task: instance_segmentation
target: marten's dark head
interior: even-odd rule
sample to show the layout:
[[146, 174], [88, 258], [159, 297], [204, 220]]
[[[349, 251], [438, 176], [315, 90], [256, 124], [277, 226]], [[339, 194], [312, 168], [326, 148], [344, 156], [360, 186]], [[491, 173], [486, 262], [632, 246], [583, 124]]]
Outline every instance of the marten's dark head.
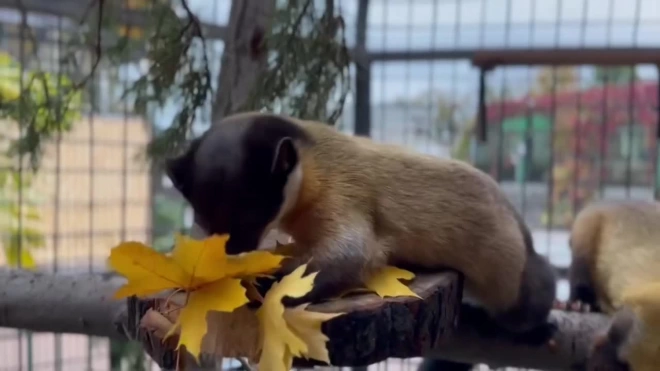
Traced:
[[261, 239], [269, 229], [276, 227], [280, 218], [295, 205], [302, 181], [302, 170], [297, 146], [308, 141], [307, 134], [287, 117], [265, 114], [241, 114], [225, 118], [192, 142], [186, 152], [178, 157], [168, 160], [165, 167], [166, 172], [176, 188], [194, 209], [196, 223], [209, 234], [231, 234], [226, 247], [229, 255], [253, 250], [257, 248]]

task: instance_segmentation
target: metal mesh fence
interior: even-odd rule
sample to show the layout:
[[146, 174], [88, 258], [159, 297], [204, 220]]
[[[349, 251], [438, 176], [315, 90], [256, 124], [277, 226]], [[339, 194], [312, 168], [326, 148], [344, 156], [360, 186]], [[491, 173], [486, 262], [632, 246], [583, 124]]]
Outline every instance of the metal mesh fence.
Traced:
[[[624, 53], [633, 49], [660, 47], [660, 2], [650, 0], [369, 0], [365, 22], [359, 22], [359, 0], [334, 1], [346, 20], [349, 47], [360, 48], [359, 28], [364, 24], [365, 46], [370, 58], [351, 69], [354, 78], [367, 77], [367, 87], [354, 87], [339, 126], [347, 132], [365, 132], [378, 141], [402, 144], [420, 152], [449, 157], [460, 147], [462, 135], [478, 127], [479, 71], [470, 60], [482, 50], [577, 50], [619, 48]], [[485, 80], [486, 143], [472, 139], [466, 147], [472, 163], [494, 176], [531, 226], [537, 250], [549, 256], [554, 265], [565, 267], [569, 262], [567, 229], [575, 212], [588, 201], [603, 198], [653, 198], [657, 187], [658, 71], [651, 61], [639, 60], [634, 65], [611, 68], [584, 61], [572, 66], [495, 67]], [[130, 115], [129, 106], [120, 99], [122, 90], [140, 69], [139, 60], [120, 68], [101, 67], [91, 79], [84, 109], [73, 131], [47, 144], [43, 166], [29, 187], [2, 188], [3, 209], [32, 204], [36, 217], [29, 221], [7, 217], [7, 230], [1, 230], [4, 255], [0, 253], [0, 266], [13, 263], [11, 237], [19, 227], [36, 241], [26, 248], [39, 270], [62, 273], [102, 271], [110, 248], [122, 240], [134, 239], [153, 243], [158, 250], [171, 246], [171, 232], [189, 227], [192, 220], [181, 199], [160, 174], [153, 174], [134, 158], [160, 126], [168, 124], [172, 114], [167, 108], [143, 117]], [[119, 360], [120, 349], [105, 340], [76, 335], [37, 334], [0, 328], [0, 370], [83, 370], [136, 369], [126, 358]], [[18, 68], [25, 72], [37, 66], [57, 74], [62, 34], [75, 24], [65, 17], [29, 11], [27, 20], [37, 39], [29, 40], [20, 30], [21, 12], [0, 0], [0, 52], [12, 58], [14, 64], [0, 65], [0, 74]], [[191, 7], [204, 22], [220, 25], [227, 24], [230, 0], [189, 0]], [[415, 370], [419, 360], [394, 360], [371, 366], [370, 370]], [[218, 70], [223, 41], [212, 41], [211, 58]], [[559, 282], [559, 299], [567, 299], [566, 282]], [[61, 3], [63, 13], [77, 2], [69, 0]], [[48, 1], [24, 1], [35, 8]], [[202, 117], [198, 126], [203, 129], [209, 122]], [[137, 361], [155, 369], [148, 361]]]
[[[126, 82], [126, 68], [108, 68], [101, 69], [89, 82], [84, 104], [71, 132], [56, 138], [46, 146], [42, 163], [36, 175], [26, 168], [22, 169], [23, 161], [19, 160], [17, 178], [23, 181], [24, 186], [14, 187], [3, 179], [2, 196], [2, 241], [4, 254], [0, 255], [1, 265], [32, 266], [41, 271], [65, 274], [105, 271], [109, 248], [126, 239], [150, 241], [152, 237], [152, 205], [151, 176], [135, 158], [151, 137], [151, 126], [144, 118], [129, 115], [126, 104], [118, 99]], [[0, 370], [110, 370], [112, 351], [108, 340], [78, 335], [33, 333], [0, 328]], [[0, 10], [0, 51], [9, 61], [0, 67], [5, 77], [12, 73], [27, 73], [36, 68], [55, 75], [62, 73], [59, 62], [63, 56], [63, 45], [68, 30], [76, 25], [66, 18], [29, 12], [25, 19], [18, 10], [5, 8]], [[3, 134], [21, 135], [11, 122], [3, 122]], [[87, 63], [81, 67], [82, 72], [91, 70], [91, 59]], [[15, 209], [23, 210], [23, 215], [10, 212]], [[20, 27], [24, 20], [27, 27]]]

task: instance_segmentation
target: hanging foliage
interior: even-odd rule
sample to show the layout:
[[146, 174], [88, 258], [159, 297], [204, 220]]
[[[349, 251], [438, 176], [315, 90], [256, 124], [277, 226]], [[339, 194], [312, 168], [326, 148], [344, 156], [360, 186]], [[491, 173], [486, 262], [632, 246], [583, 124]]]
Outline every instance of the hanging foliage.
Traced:
[[[121, 98], [132, 107], [132, 113], [147, 114], [150, 110], [170, 104], [171, 99], [176, 99], [176, 112], [169, 126], [155, 135], [146, 152], [149, 159], [158, 159], [180, 150], [189, 138], [201, 112], [210, 111], [216, 98], [208, 52], [209, 47], [203, 25], [190, 8], [187, 0], [170, 2], [157, 0], [131, 1], [113, 1], [97, 0], [91, 2], [79, 24], [70, 24], [61, 30], [59, 40], [61, 52], [56, 78], [47, 78], [42, 68], [24, 65], [16, 77], [21, 87], [0, 99], [0, 118], [9, 118], [19, 125], [21, 133], [6, 153], [13, 158], [28, 156], [33, 170], [38, 168], [44, 142], [70, 130], [82, 107], [92, 108], [94, 103], [86, 90], [99, 69], [130, 65], [139, 60], [147, 61], [146, 69], [126, 88]], [[346, 46], [344, 21], [335, 8], [333, 1], [326, 1], [324, 8], [313, 0], [280, 2], [273, 18], [272, 26], [254, 46], [267, 54], [267, 67], [259, 78], [260, 84], [240, 110], [267, 110], [278, 111], [304, 118], [311, 118], [333, 123], [340, 117], [349, 87], [349, 56]], [[21, 26], [21, 35], [33, 41], [35, 57], [39, 46], [31, 28], [24, 22]], [[128, 23], [127, 19], [142, 19], [139, 24]], [[182, 10], [178, 16], [175, 6]], [[129, 11], [134, 16], [123, 16]]]

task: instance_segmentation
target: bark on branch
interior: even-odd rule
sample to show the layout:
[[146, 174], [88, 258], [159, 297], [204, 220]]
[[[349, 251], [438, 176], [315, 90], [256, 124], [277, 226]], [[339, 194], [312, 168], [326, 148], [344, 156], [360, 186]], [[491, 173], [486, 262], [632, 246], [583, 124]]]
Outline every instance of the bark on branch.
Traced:
[[222, 59], [222, 66], [218, 78], [218, 91], [212, 109], [212, 122], [216, 123], [225, 116], [237, 112], [248, 99], [252, 90], [256, 86], [257, 80], [266, 66], [267, 59], [267, 53], [261, 50], [263, 40], [270, 27], [275, 8], [275, 0], [233, 0], [228, 25], [228, 37], [224, 40], [225, 44]]
[[121, 332], [121, 327], [116, 327], [125, 323], [126, 302], [112, 299], [115, 290], [122, 284], [123, 280], [115, 276], [99, 274], [71, 275], [55, 275], [19, 270], [0, 269], [0, 327], [9, 327], [30, 330], [38, 332], [74, 333], [125, 339]]
[[578, 313], [553, 310], [548, 321], [555, 324], [557, 329], [553, 339], [554, 346], [543, 345], [539, 346], [531, 346], [520, 342], [507, 335], [500, 333], [484, 336], [483, 332], [478, 331], [473, 323], [462, 321], [448, 342], [436, 348], [426, 355], [458, 362], [473, 363], [483, 363], [488, 365], [492, 368], [503, 367], [515, 367], [548, 370], [584, 370], [591, 345], [595, 337], [607, 328], [609, 321], [605, 315], [594, 313]]
[[[438, 342], [428, 339], [434, 348], [430, 350], [421, 343], [429, 330], [413, 319], [425, 318], [431, 323], [446, 322], [434, 319], [438, 306], [425, 300], [421, 305], [397, 298], [382, 306], [382, 314], [373, 306], [374, 300], [364, 296], [353, 297], [355, 310], [363, 314], [343, 318], [338, 316], [336, 327], [331, 324], [323, 329], [332, 339], [329, 348], [333, 362], [345, 366], [361, 365], [364, 360], [376, 361], [386, 356], [401, 358], [436, 355], [446, 359], [474, 363], [484, 363], [494, 366], [508, 366], [554, 370], [579, 370], [586, 361], [588, 347], [593, 337], [606, 328], [609, 319], [602, 315], [553, 311], [549, 320], [557, 325], [555, 339], [556, 347], [540, 346], [535, 347], [519, 343], [508, 337], [497, 333], [487, 336], [476, 330], [474, 324], [463, 321], [448, 337], [435, 335], [444, 340]], [[117, 327], [128, 329], [124, 333], [137, 340], [152, 339], [144, 347], [162, 347], [148, 351], [165, 369], [174, 358], [171, 354], [172, 341], [163, 345], [154, 335], [136, 327], [140, 320], [134, 316], [147, 312], [143, 301], [118, 301], [111, 299], [113, 293], [122, 284], [122, 280], [99, 274], [89, 274], [72, 276], [43, 274], [25, 271], [0, 270], [0, 326], [27, 329], [34, 331], [76, 333], [114, 337], [120, 336]], [[437, 290], [427, 289], [426, 299], [438, 301]], [[447, 284], [446, 273], [435, 273], [444, 279], [435, 281]], [[345, 302], [331, 304], [326, 308], [331, 311], [338, 305], [349, 305]], [[369, 330], [365, 323], [379, 324], [376, 329]], [[370, 331], [376, 338], [360, 337]], [[416, 337], [400, 341], [404, 334]], [[352, 353], [340, 354], [346, 349], [354, 349]], [[361, 331], [346, 331], [351, 326]], [[426, 285], [434, 277], [425, 277]], [[383, 341], [389, 345], [385, 346], [378, 345]], [[388, 354], [382, 353], [382, 349], [387, 349]], [[388, 333], [382, 333], [384, 325]], [[412, 307], [415, 311], [406, 314]], [[386, 319], [390, 323], [380, 323]]]

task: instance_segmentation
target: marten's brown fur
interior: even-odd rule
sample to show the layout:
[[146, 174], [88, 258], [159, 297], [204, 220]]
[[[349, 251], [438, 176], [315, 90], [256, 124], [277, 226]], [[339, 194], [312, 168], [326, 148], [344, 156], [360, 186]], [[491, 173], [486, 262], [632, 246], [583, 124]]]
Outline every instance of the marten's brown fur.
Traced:
[[660, 224], [660, 202], [630, 200], [628, 201], [606, 201], [590, 204], [578, 213], [572, 226], [570, 241], [572, 259], [569, 275], [571, 291], [570, 300], [588, 304], [597, 311], [611, 313], [620, 307], [622, 296], [626, 287], [639, 285], [660, 280]]
[[278, 228], [292, 236], [298, 246], [294, 265], [310, 261], [310, 270], [320, 270], [311, 294], [289, 304], [323, 299], [360, 284], [367, 275], [386, 264], [400, 264], [432, 269], [452, 268], [464, 273], [467, 293], [474, 298], [505, 328], [515, 332], [525, 332], [545, 323], [555, 297], [555, 275], [549, 263], [534, 251], [530, 233], [518, 214], [491, 177], [466, 163], [417, 154], [392, 145], [378, 144], [368, 139], [348, 136], [327, 125], [272, 114], [248, 113], [228, 117], [194, 141], [186, 153], [168, 163], [168, 173], [176, 186], [191, 204], [202, 227], [210, 233], [231, 233], [227, 248], [230, 254], [255, 249], [263, 235], [273, 228]]
[[613, 370], [628, 370], [630, 361], [635, 371], [656, 367], [659, 359], [646, 349], [651, 344], [657, 344], [657, 340], [640, 336], [649, 336], [643, 318], [639, 317], [637, 310], [653, 311], [652, 300], [639, 300], [639, 290], [646, 290], [644, 295], [652, 295], [655, 291], [644, 289], [660, 281], [660, 202], [627, 200], [623, 201], [606, 201], [590, 204], [577, 215], [572, 227], [570, 242], [572, 261], [569, 271], [570, 291], [570, 301], [585, 304], [597, 311], [612, 315], [612, 322], [606, 333], [598, 338], [594, 345], [591, 362], [595, 364], [595, 359], [611, 359], [609, 363]]

